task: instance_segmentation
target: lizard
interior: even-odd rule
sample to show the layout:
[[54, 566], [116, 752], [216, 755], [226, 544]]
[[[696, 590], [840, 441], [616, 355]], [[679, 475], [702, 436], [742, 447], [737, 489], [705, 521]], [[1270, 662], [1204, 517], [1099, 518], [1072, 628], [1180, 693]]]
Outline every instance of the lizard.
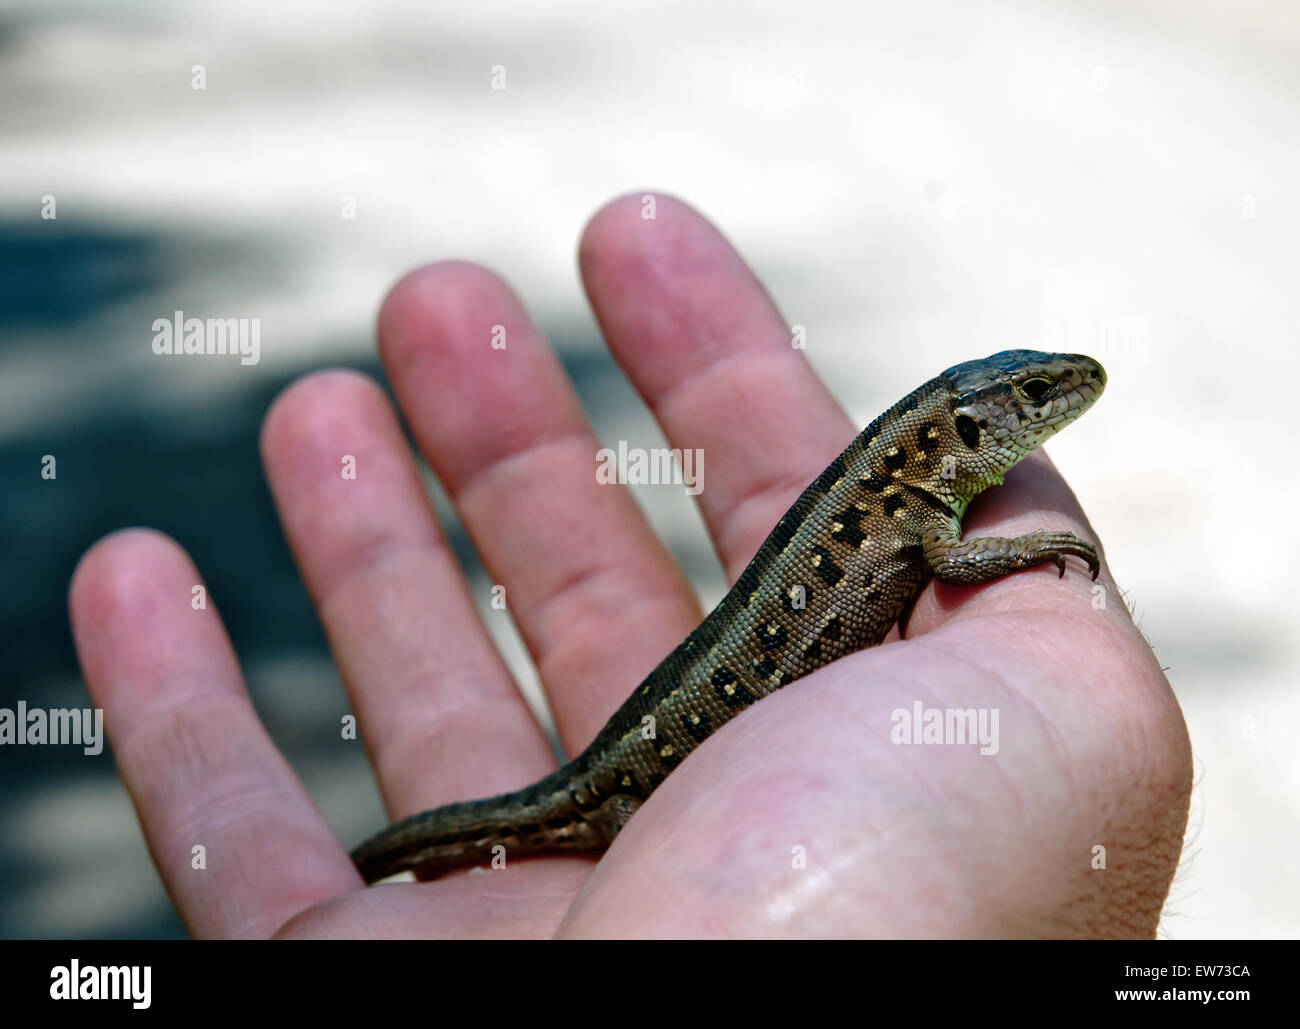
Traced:
[[672, 771], [721, 726], [768, 695], [844, 655], [881, 643], [931, 578], [950, 584], [978, 584], [1045, 563], [1054, 563], [1063, 578], [1068, 555], [1085, 561], [1095, 581], [1100, 567], [1096, 547], [1068, 532], [1042, 530], [1015, 537], [961, 537], [961, 520], [973, 498], [1095, 402], [1106, 385], [1105, 369], [1088, 356], [1011, 350], [952, 366], [906, 395], [867, 426], [797, 498], [718, 605], [641, 683], [582, 752], [531, 786], [491, 798], [454, 803], [408, 817], [356, 847], [351, 858], [367, 884], [408, 869], [425, 880], [489, 858], [498, 845], [517, 855], [603, 850]]

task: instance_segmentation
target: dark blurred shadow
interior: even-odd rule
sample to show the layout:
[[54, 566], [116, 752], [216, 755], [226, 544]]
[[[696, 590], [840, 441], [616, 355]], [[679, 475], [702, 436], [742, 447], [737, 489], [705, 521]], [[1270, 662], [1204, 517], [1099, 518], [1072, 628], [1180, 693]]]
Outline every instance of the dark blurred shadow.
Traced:
[[[289, 382], [323, 365], [305, 365], [272, 377], [258, 369], [239, 387], [187, 413], [182, 426], [142, 395], [124, 397], [120, 386], [93, 382], [75, 411], [49, 410], [49, 417], [0, 438], [0, 539], [5, 540], [0, 603], [0, 706], [81, 707], [87, 705], [66, 616], [66, 591], [73, 569], [86, 548], [107, 533], [128, 526], [150, 526], [168, 534], [186, 548], [205, 577], [246, 671], [279, 659], [328, 660], [328, 648], [282, 535], [261, 468], [258, 447], [259, 426], [272, 400]], [[55, 381], [80, 346], [113, 346], [106, 310], [127, 300], [157, 297], [162, 311], [177, 294], [202, 300], [204, 278], [263, 274], [249, 256], [265, 253], [262, 241], [202, 240], [79, 229], [46, 234], [0, 225], [0, 342], [35, 328], [64, 340], [43, 356], [40, 381]], [[87, 782], [116, 781], [110, 752], [88, 762], [77, 746], [9, 747], [0, 747], [0, 824], [7, 827], [0, 854], [0, 937], [38, 937], [52, 934], [26, 904], [21, 915], [15, 901], [59, 874], [110, 892], [121, 887], [97, 863], [93, 849], [56, 871], [38, 866], [9, 834], [20, 821], [18, 812], [54, 791], [85, 792]], [[296, 717], [293, 712], [347, 710], [337, 677], [294, 685], [294, 695], [271, 699], [254, 671], [248, 685], [273, 737], [293, 764], [337, 761], [337, 733], [321, 732], [319, 719]], [[573, 333], [556, 344], [579, 392], [597, 423], [635, 403], [635, 397], [605, 349]], [[155, 903], [91, 934], [109, 938], [184, 936], [183, 928], [158, 888]], [[463, 568], [477, 570], [477, 558], [459, 525], [444, 527]], [[47, 483], [38, 474], [42, 454], [57, 455], [57, 480]], [[376, 358], [348, 364], [388, 387]], [[356, 340], [354, 353], [374, 352], [370, 340]], [[154, 877], [144, 863], [128, 874]]]
[[[47, 330], [71, 327], [99, 313], [105, 307], [145, 291], [155, 290], [169, 273], [160, 239], [152, 236], [63, 230], [46, 224], [41, 227], [0, 225], [0, 335], [31, 328]], [[94, 338], [88, 335], [71, 339], [89, 343]]]

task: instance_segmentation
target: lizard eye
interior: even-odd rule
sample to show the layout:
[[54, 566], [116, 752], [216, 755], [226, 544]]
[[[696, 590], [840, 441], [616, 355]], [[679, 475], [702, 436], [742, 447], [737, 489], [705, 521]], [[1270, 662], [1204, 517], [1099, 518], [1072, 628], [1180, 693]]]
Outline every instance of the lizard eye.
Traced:
[[980, 429], [975, 419], [967, 415], [959, 415], [955, 420], [955, 427], [964, 444], [971, 449], [976, 449], [979, 443]]
[[1020, 384], [1019, 389], [1034, 403], [1042, 403], [1052, 391], [1054, 384], [1049, 378], [1030, 378]]

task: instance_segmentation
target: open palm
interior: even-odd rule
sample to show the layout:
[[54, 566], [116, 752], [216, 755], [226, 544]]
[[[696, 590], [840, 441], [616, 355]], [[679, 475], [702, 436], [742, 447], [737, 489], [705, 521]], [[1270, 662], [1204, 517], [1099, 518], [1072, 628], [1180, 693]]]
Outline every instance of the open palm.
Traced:
[[[1190, 749], [1178, 704], [1103, 568], [1100, 594], [1075, 564], [1061, 580], [1050, 565], [976, 588], [926, 587], [900, 640], [840, 660], [746, 711], [709, 738], [650, 798], [604, 857], [512, 860], [504, 870], [364, 888], [347, 854], [257, 720], [217, 613], [189, 608], [198, 573], [175, 543], [137, 529], [97, 542], [75, 572], [69, 605], [81, 662], [160, 874], [191, 932], [201, 936], [812, 935], [1015, 936], [1152, 935], [1180, 853], [1191, 783]], [[486, 269], [444, 262], [407, 275], [388, 296], [379, 319], [380, 351], [404, 414], [517, 623], [537, 665], [566, 750], [579, 751], [636, 685], [702, 618], [687, 582], [624, 489], [596, 482], [596, 442], [560, 366], [508, 288]], [[263, 459], [286, 532], [336, 654], [388, 811], [395, 818], [447, 802], [515, 789], [549, 772], [554, 758], [479, 619], [384, 393], [361, 375], [331, 370], [304, 378], [279, 397], [263, 425]], [[752, 274], [716, 231], [685, 205], [660, 197], [652, 220], [637, 197], [613, 202], [588, 225], [580, 251], [585, 286], [613, 353], [675, 446], [706, 451], [703, 518], [733, 581], [788, 505], [857, 432], [790, 342], [788, 329]], [[1035, 453], [971, 509], [965, 531], [1007, 535], [1054, 527], [1096, 539], [1048, 458]], [[893, 712], [922, 706], [997, 711], [999, 750], [893, 743]], [[191, 847], [206, 846], [207, 870], [191, 870]], [[339, 475], [343, 455], [356, 458], [356, 478]], [[888, 376], [900, 396], [916, 384]]]

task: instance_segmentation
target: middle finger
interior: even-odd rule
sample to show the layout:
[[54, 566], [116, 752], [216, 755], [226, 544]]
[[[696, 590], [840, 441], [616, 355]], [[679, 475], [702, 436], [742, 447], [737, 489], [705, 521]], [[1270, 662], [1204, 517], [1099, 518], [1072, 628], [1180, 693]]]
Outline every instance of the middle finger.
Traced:
[[399, 282], [386, 300], [380, 315], [380, 349], [390, 380], [421, 447], [448, 492], [494, 582], [507, 585], [506, 600], [547, 689], [560, 737], [570, 753], [585, 745], [637, 683], [699, 621], [700, 611], [686, 580], [623, 486], [600, 485], [596, 477], [596, 441], [562, 368], [507, 286], [492, 273], [471, 264], [444, 262], [418, 270]]

